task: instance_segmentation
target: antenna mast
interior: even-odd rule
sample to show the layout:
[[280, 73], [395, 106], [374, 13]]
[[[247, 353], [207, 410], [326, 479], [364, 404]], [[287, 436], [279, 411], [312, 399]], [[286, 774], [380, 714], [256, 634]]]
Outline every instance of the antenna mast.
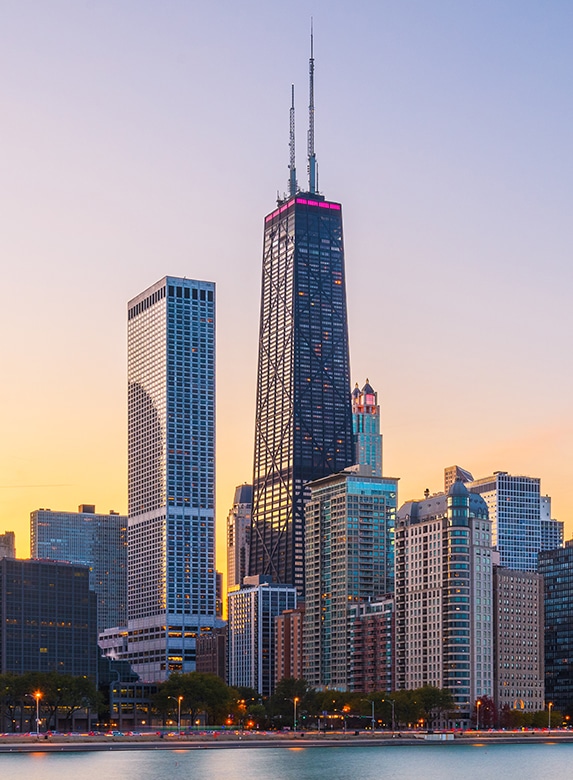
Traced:
[[313, 21], [311, 17], [311, 26], [309, 72], [309, 119], [308, 142], [308, 165], [309, 187], [309, 192], [313, 194], [317, 192], [317, 165], [314, 144], [314, 67], [313, 44]]
[[294, 91], [294, 83], [291, 87], [290, 129], [289, 142], [290, 158], [289, 169], [290, 173], [289, 180], [289, 194], [291, 198], [295, 195], [298, 189], [296, 177], [295, 143], [295, 114]]

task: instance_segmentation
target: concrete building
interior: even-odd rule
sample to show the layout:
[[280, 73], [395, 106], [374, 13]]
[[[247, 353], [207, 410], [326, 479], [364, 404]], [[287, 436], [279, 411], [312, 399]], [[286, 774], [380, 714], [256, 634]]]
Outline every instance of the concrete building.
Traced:
[[5, 557], [8, 558], [16, 558], [15, 543], [15, 535], [13, 531], [8, 531], [0, 535], [0, 559]]
[[545, 696], [547, 702], [552, 702], [554, 709], [573, 717], [573, 540], [567, 540], [565, 547], [549, 551], [544, 551], [539, 554], [539, 572], [544, 579], [545, 641]]
[[52, 672], [88, 677], [97, 682], [97, 602], [95, 593], [90, 590], [88, 567], [47, 561], [1, 558], [0, 563], [0, 673], [23, 674], [29, 672]]
[[273, 583], [270, 578], [259, 575], [245, 578], [243, 585], [228, 592], [228, 684], [235, 687], [242, 686], [253, 688], [260, 694], [266, 696], [271, 695], [274, 690], [275, 678], [275, 618], [286, 610], [295, 609], [297, 597], [296, 588], [290, 585]]
[[371, 476], [371, 467], [357, 465], [337, 474], [325, 477], [310, 484], [310, 497], [306, 510], [306, 590], [304, 632], [305, 678], [310, 685], [349, 690], [349, 607], [356, 603], [377, 598], [394, 590], [394, 531], [397, 500], [397, 479]]
[[252, 500], [252, 485], [244, 484], [236, 487], [233, 505], [227, 517], [227, 588], [230, 589], [236, 586], [240, 586], [245, 576], [248, 576], [251, 524]]
[[479, 495], [470, 494], [462, 482], [457, 480], [448, 492], [405, 503], [398, 511], [396, 529], [396, 688], [413, 689], [428, 685], [451, 690], [456, 708], [451, 722], [469, 724], [474, 703], [479, 696], [493, 696], [493, 632], [491, 527], [485, 502]]
[[80, 504], [78, 512], [54, 511], [47, 509], [38, 509], [30, 514], [31, 557], [36, 559], [62, 561], [89, 567], [90, 577], [90, 586], [97, 596], [98, 612], [98, 632], [116, 626], [125, 625], [127, 620], [127, 517], [112, 511], [107, 514], [96, 513], [94, 505]]
[[201, 632], [197, 637], [196, 650], [196, 672], [218, 675], [221, 679], [226, 680], [227, 642], [227, 626]]
[[164, 681], [170, 673], [195, 671], [195, 639], [201, 631], [221, 624], [216, 614], [215, 523], [215, 287], [214, 283], [166, 276], [128, 303], [128, 659], [143, 682]]
[[394, 611], [395, 603], [393, 595], [374, 600], [354, 604], [349, 608], [350, 642], [350, 651], [349, 690], [367, 693], [382, 691], [389, 692], [395, 690], [394, 673], [394, 644], [395, 628]]
[[303, 657], [303, 628], [305, 608], [303, 604], [295, 609], [287, 610], [275, 618], [275, 684], [286, 678], [302, 679], [304, 675]]
[[545, 709], [544, 690], [544, 634], [543, 579], [538, 573], [517, 571], [494, 566], [493, 571], [494, 615], [494, 699], [498, 712], [505, 708], [534, 712]]

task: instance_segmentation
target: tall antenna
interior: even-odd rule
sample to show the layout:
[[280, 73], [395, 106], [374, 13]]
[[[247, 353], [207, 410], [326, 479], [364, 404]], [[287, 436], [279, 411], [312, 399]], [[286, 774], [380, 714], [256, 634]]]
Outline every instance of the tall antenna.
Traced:
[[314, 144], [314, 69], [313, 42], [313, 21], [311, 17], [311, 24], [309, 72], [309, 119], [308, 142], [308, 165], [309, 187], [309, 193], [317, 193], [317, 165]]
[[289, 150], [290, 150], [290, 158], [289, 169], [290, 173], [289, 180], [289, 192], [290, 198], [297, 194], [298, 187], [296, 177], [295, 143], [295, 114], [294, 91], [294, 84], [290, 86], [292, 91], [291, 96], [290, 121]]

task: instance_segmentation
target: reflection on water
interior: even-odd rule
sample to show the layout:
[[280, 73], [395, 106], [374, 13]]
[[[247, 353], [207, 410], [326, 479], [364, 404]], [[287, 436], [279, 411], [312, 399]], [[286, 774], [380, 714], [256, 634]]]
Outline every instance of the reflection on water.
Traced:
[[183, 778], [202, 780], [419, 780], [458, 780], [463, 777], [503, 775], [503, 780], [568, 780], [572, 777], [573, 745], [554, 744], [505, 746], [484, 744], [477, 745], [441, 745], [406, 747], [253, 748], [201, 750], [167, 750], [127, 752], [0, 754], [0, 770], [3, 780], [22, 778], [29, 780], [176, 780]]

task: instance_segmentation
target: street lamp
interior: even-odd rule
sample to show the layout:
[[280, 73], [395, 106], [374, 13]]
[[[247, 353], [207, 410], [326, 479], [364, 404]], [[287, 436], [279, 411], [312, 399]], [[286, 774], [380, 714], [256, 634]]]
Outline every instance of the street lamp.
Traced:
[[395, 728], [395, 700], [389, 698], [387, 699], [380, 700], [384, 702], [388, 701], [391, 705], [392, 715], [392, 731], [394, 734]]
[[39, 739], [40, 729], [40, 714], [39, 710], [40, 706], [40, 699], [42, 698], [42, 694], [39, 690], [33, 693], [35, 694], [25, 694], [35, 699], [36, 703], [36, 735]]
[[551, 727], [551, 711], [554, 703], [550, 702], [548, 704], [548, 728], [550, 731]]
[[375, 730], [375, 718], [374, 709], [375, 703], [373, 698], [372, 700], [366, 699], [361, 700], [363, 701], [371, 704], [371, 731], [374, 732]]
[[181, 732], [181, 703], [184, 697], [182, 696], [178, 696], [177, 698], [172, 696], [168, 696], [168, 698], [177, 701], [178, 707], [178, 724], [177, 728], [178, 732], [178, 736], [180, 736]]
[[478, 699], [476, 702], [476, 730], [479, 730], [479, 721], [480, 709], [482, 702]]
[[294, 711], [293, 726], [293, 730], [296, 731], [297, 729], [297, 704], [299, 700], [298, 696], [293, 698]]

